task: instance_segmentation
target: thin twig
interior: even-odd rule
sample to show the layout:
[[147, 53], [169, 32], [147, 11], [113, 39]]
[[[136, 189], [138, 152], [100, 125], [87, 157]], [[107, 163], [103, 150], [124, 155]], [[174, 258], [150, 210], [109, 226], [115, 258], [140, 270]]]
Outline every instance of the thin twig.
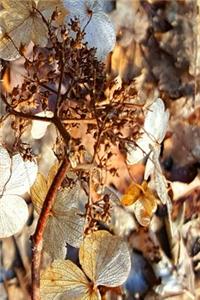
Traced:
[[41, 259], [42, 251], [43, 235], [47, 222], [50, 212], [54, 203], [57, 192], [63, 181], [65, 177], [66, 172], [69, 165], [68, 159], [66, 158], [65, 157], [51, 185], [44, 201], [37, 225], [34, 235], [32, 237], [32, 245], [33, 243], [32, 250], [32, 300], [40, 300], [40, 273]]

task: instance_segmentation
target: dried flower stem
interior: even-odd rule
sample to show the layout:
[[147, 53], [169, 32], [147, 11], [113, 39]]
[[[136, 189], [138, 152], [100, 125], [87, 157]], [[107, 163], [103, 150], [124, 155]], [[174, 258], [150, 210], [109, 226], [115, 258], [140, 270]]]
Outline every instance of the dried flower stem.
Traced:
[[43, 235], [49, 215], [55, 199], [57, 192], [63, 181], [65, 177], [65, 175], [69, 165], [68, 159], [66, 158], [65, 157], [52, 183], [45, 199], [43, 205], [39, 218], [37, 225], [36, 230], [32, 238], [33, 247], [32, 248], [32, 300], [40, 300], [40, 271], [41, 259], [42, 249]]

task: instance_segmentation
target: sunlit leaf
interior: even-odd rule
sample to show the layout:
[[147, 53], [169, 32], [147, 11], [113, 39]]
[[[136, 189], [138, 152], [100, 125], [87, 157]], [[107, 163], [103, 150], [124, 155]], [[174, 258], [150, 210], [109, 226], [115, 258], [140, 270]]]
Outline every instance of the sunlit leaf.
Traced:
[[18, 0], [16, 6], [16, 1], [11, 0], [1, 0], [0, 2], [3, 8], [0, 12], [0, 57], [6, 60], [13, 60], [20, 56], [19, 52], [16, 48], [20, 49], [20, 45], [28, 45], [31, 40], [35, 45], [45, 46], [47, 42], [47, 34], [48, 32], [47, 27], [42, 18], [40, 14], [37, 10], [39, 10], [47, 20], [50, 18], [54, 10], [57, 8], [64, 14], [66, 12], [60, 0], [54, 0], [50, 1], [40, 0], [39, 1], [33, 0]]
[[[60, 258], [64, 258], [66, 254], [66, 242], [75, 247], [79, 247], [83, 237], [83, 235], [85, 220], [83, 216], [81, 216], [81, 212], [78, 208], [80, 200], [84, 202], [87, 198], [86, 195], [78, 182], [76, 182], [72, 187], [60, 189], [57, 194], [56, 198], [47, 222], [43, 238], [44, 238], [43, 246], [45, 251], [48, 252], [53, 259]], [[41, 174], [39, 173], [35, 183], [31, 189], [31, 193], [33, 204], [37, 212], [40, 213], [44, 201], [54, 177], [55, 177], [58, 168], [58, 164], [55, 164], [50, 170], [47, 179]]]
[[130, 256], [128, 248], [126, 243], [121, 239], [116, 236], [112, 236], [111, 234], [106, 231], [98, 231], [86, 236], [81, 246], [79, 256], [81, 265], [84, 271], [88, 277], [98, 285], [112, 286], [116, 286], [120, 285], [127, 279], [130, 269]]
[[96, 56], [99, 60], [103, 60], [106, 56], [113, 48], [115, 44], [116, 39], [115, 32], [114, 28], [110, 19], [103, 11], [103, 6], [102, 0], [64, 0], [64, 3], [69, 12], [69, 17], [68, 15], [67, 21], [68, 23], [71, 18], [78, 17], [80, 21], [81, 28], [85, 30], [86, 34], [85, 36], [85, 40], [90, 48], [97, 48]]
[[99, 285], [103, 285], [112, 287], [120, 285], [127, 279], [131, 265], [129, 251], [125, 242], [121, 239], [112, 235], [106, 231], [98, 231], [87, 236], [84, 240], [80, 248], [79, 257], [82, 268], [82, 270], [78, 268], [75, 264], [68, 260], [57, 260], [41, 274], [41, 292], [43, 300], [49, 299], [57, 299], [57, 297], [64, 300], [72, 299], [77, 300], [100, 300], [101, 298], [98, 288]]
[[0, 183], [0, 238], [8, 237], [16, 233], [21, 230], [23, 226], [26, 222], [28, 218], [28, 209], [26, 204], [23, 198], [18, 195], [28, 192], [36, 177], [38, 167], [34, 161], [24, 161], [20, 154], [17, 154], [10, 158], [8, 151], [2, 146], [0, 146], [0, 176], [1, 174]]

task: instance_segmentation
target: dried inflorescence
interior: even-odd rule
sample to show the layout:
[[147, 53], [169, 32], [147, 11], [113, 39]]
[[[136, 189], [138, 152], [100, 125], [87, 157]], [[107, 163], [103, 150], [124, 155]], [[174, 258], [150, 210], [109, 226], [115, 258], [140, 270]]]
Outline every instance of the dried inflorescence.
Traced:
[[[125, 155], [125, 143], [134, 142], [138, 135], [143, 122], [143, 116], [142, 105], [136, 105], [137, 94], [134, 88], [124, 86], [106, 77], [105, 65], [96, 58], [96, 50], [88, 47], [84, 40], [85, 33], [81, 29], [77, 19], [71, 20], [68, 27], [64, 25], [54, 27], [53, 22], [57, 16], [55, 11], [49, 23], [43, 18], [48, 30], [48, 43], [46, 47], [34, 46], [30, 57], [24, 56], [24, 66], [26, 73], [22, 85], [14, 88], [8, 97], [2, 96], [7, 106], [8, 113], [12, 114], [14, 118], [12, 125], [13, 129], [18, 132], [16, 144], [20, 145], [20, 139], [30, 122], [29, 120], [49, 122], [54, 124], [62, 136], [64, 143], [58, 138], [56, 142], [57, 155], [58, 159], [66, 152], [72, 167], [76, 169], [79, 177], [84, 179], [87, 186], [94, 185], [93, 191], [98, 190], [98, 185], [104, 185], [107, 171], [113, 176], [117, 176], [117, 169], [108, 165], [113, 153], [112, 146], [116, 147]], [[94, 167], [105, 175], [95, 176], [89, 181], [89, 173]], [[43, 117], [42, 111], [47, 114], [50, 110], [54, 113], [52, 117]], [[107, 218], [108, 210], [106, 206], [107, 211], [101, 208], [102, 218]], [[91, 188], [87, 188], [89, 196]], [[89, 138], [91, 145], [87, 142]], [[91, 207], [87, 211], [91, 211]]]

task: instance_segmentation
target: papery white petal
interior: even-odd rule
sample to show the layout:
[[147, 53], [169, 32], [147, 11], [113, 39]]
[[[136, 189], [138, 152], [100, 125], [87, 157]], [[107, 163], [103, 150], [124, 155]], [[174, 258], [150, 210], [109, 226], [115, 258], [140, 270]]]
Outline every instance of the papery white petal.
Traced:
[[30, 188], [33, 184], [36, 178], [37, 173], [38, 169], [37, 164], [33, 161], [24, 161], [21, 155], [17, 154], [12, 157], [11, 177], [5, 187], [4, 194], [14, 194], [19, 195], [24, 194], [24, 193], [29, 191]]
[[8, 152], [4, 147], [0, 145], [0, 195], [2, 194], [6, 183], [8, 182], [10, 176], [11, 168], [11, 159]]
[[[50, 124], [50, 122], [48, 122], [42, 121], [34, 120], [32, 122], [31, 134], [34, 139], [40, 139], [45, 135], [47, 128]], [[53, 117], [53, 112], [49, 111], [45, 112], [41, 112], [37, 114], [36, 115], [36, 116], [47, 117]]]
[[118, 286], [124, 283], [128, 277], [130, 271], [131, 265], [130, 255], [129, 250], [127, 244], [123, 240], [116, 236], [114, 236], [107, 232], [103, 230], [102, 231], [98, 231], [86, 236], [80, 248], [79, 257], [80, 263], [86, 275], [94, 282], [98, 285], [111, 286]]
[[75, 209], [71, 209], [65, 213], [60, 212], [61, 215], [58, 214], [53, 217], [50, 216], [44, 234], [44, 250], [54, 259], [60, 259], [60, 258], [64, 259], [67, 253], [66, 242], [74, 247], [79, 247], [81, 242], [83, 238], [85, 219], [78, 215], [79, 211]]
[[152, 142], [148, 135], [145, 132], [142, 137], [136, 142], [136, 146], [135, 146], [131, 144], [127, 144], [127, 163], [131, 165], [131, 164], [135, 164], [138, 163], [148, 155], [151, 150], [150, 146]]
[[21, 197], [14, 195], [5, 195], [7, 196], [2, 196], [0, 199], [0, 238], [3, 238], [11, 236], [16, 233], [20, 231], [26, 222], [28, 218], [28, 208], [26, 203]]
[[155, 101], [154, 101], [152, 105], [150, 105], [148, 112], [145, 119], [144, 126], [144, 131], [147, 132], [152, 140], [152, 143], [156, 143], [154, 142], [160, 143], [162, 142], [165, 136], [167, 129], [168, 122], [169, 118], [169, 111], [165, 109], [164, 102], [159, 98]]
[[[136, 147], [129, 144], [126, 145], [127, 151], [127, 164], [135, 164], [139, 162], [149, 154], [154, 148], [159, 146], [159, 145], [163, 140], [165, 136], [169, 119], [169, 111], [165, 109], [164, 103], [163, 103], [162, 99], [158, 98], [153, 104], [149, 106], [148, 111], [146, 115], [144, 124], [143, 128], [143, 132], [141, 132], [141, 136], [136, 142]], [[152, 161], [147, 161], [147, 169], [145, 178], [149, 177], [150, 174], [153, 170]]]
[[[103, 8], [102, 1], [88, 0], [90, 1], [78, 0], [80, 1], [74, 0], [65, 0], [64, 2], [66, 7], [69, 11], [69, 14], [67, 18], [67, 24], [71, 18], [78, 17], [80, 21], [81, 28], [84, 28], [86, 33], [85, 38], [84, 38], [90, 48], [97, 48], [96, 56], [99, 60], [103, 60], [106, 56], [114, 47], [116, 41], [116, 37], [114, 27], [109, 17], [105, 14], [101, 8]], [[88, 14], [88, 10], [92, 10], [92, 15]]]

